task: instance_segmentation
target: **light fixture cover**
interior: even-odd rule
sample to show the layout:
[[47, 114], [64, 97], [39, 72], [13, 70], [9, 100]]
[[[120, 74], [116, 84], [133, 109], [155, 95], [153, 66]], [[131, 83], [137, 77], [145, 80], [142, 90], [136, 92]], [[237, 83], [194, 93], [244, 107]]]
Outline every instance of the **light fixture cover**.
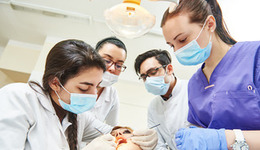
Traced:
[[133, 38], [139, 37], [145, 34], [146, 33], [154, 26], [155, 22], [155, 16], [151, 15], [147, 10], [140, 6], [134, 3], [123, 3], [121, 4], [115, 5], [115, 6], [105, 11], [105, 15], [106, 23], [111, 30], [117, 35], [123, 37], [132, 39]]

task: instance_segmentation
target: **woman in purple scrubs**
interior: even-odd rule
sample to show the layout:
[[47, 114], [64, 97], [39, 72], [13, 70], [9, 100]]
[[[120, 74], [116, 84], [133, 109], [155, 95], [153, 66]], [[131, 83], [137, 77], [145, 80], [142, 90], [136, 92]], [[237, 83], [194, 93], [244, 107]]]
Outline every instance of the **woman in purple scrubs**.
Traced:
[[201, 67], [192, 77], [189, 82], [188, 92], [189, 102], [189, 108], [188, 121], [198, 127], [179, 130], [176, 135], [176, 141], [178, 149], [197, 149], [201, 150], [206, 149], [214, 150], [223, 149], [260, 149], [260, 89], [260, 42], [237, 42], [232, 38], [228, 32], [223, 19], [221, 10], [216, 0], [181, 0], [179, 4], [173, 12], [166, 11], [163, 17], [161, 25], [166, 42], [173, 48], [175, 56], [182, 65], [195, 65], [203, 63]]

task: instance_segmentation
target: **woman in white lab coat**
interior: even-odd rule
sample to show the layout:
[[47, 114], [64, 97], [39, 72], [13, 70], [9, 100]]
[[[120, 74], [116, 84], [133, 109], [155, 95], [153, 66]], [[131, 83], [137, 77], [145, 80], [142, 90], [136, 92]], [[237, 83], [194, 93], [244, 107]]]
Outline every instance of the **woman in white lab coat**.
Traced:
[[127, 51], [124, 43], [119, 39], [115, 37], [109, 37], [99, 41], [96, 46], [96, 50], [101, 56], [105, 61], [106, 65], [106, 71], [103, 76], [103, 79], [98, 90], [98, 97], [97, 102], [93, 109], [91, 111], [94, 116], [101, 121], [106, 123], [112, 126], [114, 126], [118, 124], [119, 108], [119, 100], [118, 96], [117, 91], [112, 85], [118, 81], [118, 78], [121, 72], [123, 72], [126, 68], [125, 64], [124, 63], [126, 59]]
[[[96, 99], [96, 88], [101, 81], [103, 73], [106, 69], [102, 58], [94, 51], [92, 47], [82, 41], [76, 40], [67, 40], [60, 42], [53, 47], [47, 57], [42, 86], [34, 82], [24, 83], [16, 83], [5, 86], [0, 91], [1, 103], [2, 109], [0, 109], [0, 144], [2, 149], [22, 149], [45, 150], [68, 149], [73, 150], [80, 149], [84, 146], [83, 143], [88, 142], [100, 135], [94, 128], [95, 127], [107, 134], [113, 128], [102, 123], [83, 112], [90, 109], [94, 106]], [[115, 145], [112, 136], [106, 135], [92, 141], [86, 149], [114, 149]], [[101, 142], [103, 144], [95, 144]]]

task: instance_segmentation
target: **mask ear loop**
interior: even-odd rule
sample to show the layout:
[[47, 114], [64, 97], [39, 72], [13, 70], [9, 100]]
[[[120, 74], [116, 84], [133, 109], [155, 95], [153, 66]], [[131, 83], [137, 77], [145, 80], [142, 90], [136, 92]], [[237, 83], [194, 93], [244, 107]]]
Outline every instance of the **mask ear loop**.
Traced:
[[61, 98], [60, 97], [56, 91], [54, 91], [58, 97], [60, 100]]
[[212, 35], [210, 35], [209, 42], [211, 41]]
[[59, 79], [58, 81], [59, 83], [64, 90], [70, 94], [72, 94], [60, 83]]
[[200, 35], [202, 32], [206, 24], [207, 20], [204, 22], [204, 23], [202, 28], [195, 40], [197, 40]]

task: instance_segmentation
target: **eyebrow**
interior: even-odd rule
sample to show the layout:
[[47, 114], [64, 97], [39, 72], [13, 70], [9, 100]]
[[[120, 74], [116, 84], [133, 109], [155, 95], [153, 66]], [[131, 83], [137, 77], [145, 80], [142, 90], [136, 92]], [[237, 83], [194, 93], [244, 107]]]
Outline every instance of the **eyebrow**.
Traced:
[[[109, 56], [109, 59], [113, 60], [113, 57], [112, 56], [108, 54], [103, 54], [106, 55], [108, 58]], [[123, 62], [124, 64], [124, 61], [123, 60], [119, 60], [116, 62]]]
[[89, 85], [93, 86], [93, 84], [88, 82], [80, 82], [80, 84]]
[[157, 68], [158, 67], [155, 67], [153, 68], [148, 69], [145, 73], [141, 74], [140, 75], [140, 76], [148, 74], [146, 73], [148, 72]]
[[176, 40], [178, 36], [179, 36], [184, 33], [180, 33], [172, 40]]

